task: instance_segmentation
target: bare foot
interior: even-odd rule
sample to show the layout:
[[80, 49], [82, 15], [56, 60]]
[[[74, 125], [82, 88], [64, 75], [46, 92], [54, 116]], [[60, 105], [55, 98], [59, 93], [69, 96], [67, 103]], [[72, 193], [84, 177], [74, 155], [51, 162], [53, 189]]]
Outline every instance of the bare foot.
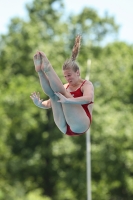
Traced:
[[45, 72], [45, 73], [49, 71], [50, 71], [51, 65], [45, 54], [43, 52], [39, 52], [41, 56], [42, 61], [41, 70]]
[[34, 55], [33, 59], [35, 67], [36, 72], [37, 72], [41, 71], [42, 60], [41, 56], [42, 57], [40, 53], [38, 52]]

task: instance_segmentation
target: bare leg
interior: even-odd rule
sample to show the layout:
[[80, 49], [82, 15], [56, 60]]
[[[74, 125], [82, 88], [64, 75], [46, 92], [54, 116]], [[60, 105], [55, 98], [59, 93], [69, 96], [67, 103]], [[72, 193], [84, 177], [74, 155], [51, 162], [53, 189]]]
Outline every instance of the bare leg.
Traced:
[[49, 96], [50, 97], [51, 97], [55, 96], [54, 91], [51, 89], [48, 78], [47, 77], [42, 71], [39, 71], [38, 74], [40, 81], [40, 83], [45, 94]]
[[38, 74], [40, 81], [40, 83], [45, 94], [46, 94], [50, 97], [54, 96], [55, 95], [53, 90], [51, 89], [49, 81], [47, 77], [43, 71], [41, 70], [42, 60], [41, 54], [38, 52], [34, 55], [33, 61], [34, 60], [35, 69]]
[[66, 120], [68, 125], [69, 125], [72, 131], [76, 133], [82, 133], [86, 131], [86, 129], [87, 131], [90, 125], [90, 121], [84, 110], [81, 105], [68, 104], [64, 104], [62, 103], [63, 110], [65, 117]]
[[44, 73], [44, 72], [41, 71], [41, 58], [39, 54], [36, 54], [34, 57], [35, 70], [37, 71], [40, 81], [42, 88], [45, 94], [46, 94], [50, 97], [53, 113], [54, 120], [58, 128], [64, 133], [66, 133], [66, 122], [62, 107], [62, 105], [56, 101], [60, 100], [59, 99], [54, 93], [55, 92], [51, 89], [48, 78], [47, 77]]
[[[42, 57], [38, 56], [38, 60], [42, 58], [42, 62], [41, 69], [44, 71], [42, 72], [38, 71], [39, 76], [42, 87], [44, 92], [50, 97], [53, 111], [54, 119], [56, 124], [63, 133], [65, 133], [66, 129], [66, 122], [68, 123], [71, 128], [72, 131], [74, 132], [81, 133], [85, 131], [89, 128], [89, 121], [87, 116], [81, 105], [63, 104], [61, 106], [61, 104], [57, 102], [58, 98], [56, 95], [56, 98], [54, 92], [59, 92], [63, 94], [64, 96], [68, 97], [72, 97], [72, 95], [66, 91], [62, 83], [52, 67], [45, 55], [45, 53]], [[35, 68], [37, 68], [36, 72], [38, 69], [35, 63]], [[36, 62], [39, 63], [39, 62], [40, 61]]]
[[55, 123], [60, 130], [64, 133], [66, 133], [66, 120], [63, 112], [62, 105], [56, 101], [60, 100], [59, 99], [54, 93], [49, 84], [49, 82], [46, 75], [41, 71], [42, 72], [38, 72], [38, 73], [40, 80], [41, 85], [44, 92], [46, 94], [50, 97], [53, 113], [53, 115]]
[[[73, 132], [81, 133], [85, 131], [89, 128], [90, 123], [88, 118], [84, 110], [81, 105], [67, 104], [62, 104], [63, 109], [65, 118], [70, 127]], [[73, 96], [68, 92], [67, 92], [59, 78], [53, 68], [49, 61], [43, 52], [41, 52], [42, 58], [42, 64], [41, 68], [43, 71], [47, 76], [51, 87], [54, 92], [59, 92], [65, 96], [65, 97], [69, 98], [69, 97], [73, 98]]]
[[56, 101], [58, 101], [58, 97], [55, 95], [54, 97], [50, 98], [52, 106], [53, 114], [54, 119], [55, 123], [62, 133], [63, 132], [65, 135], [66, 133], [67, 128], [66, 124], [66, 121], [62, 107], [62, 106], [61, 104]]
[[42, 58], [42, 63], [41, 68], [42, 70], [47, 76], [51, 87], [54, 92], [59, 92], [63, 94], [64, 96], [66, 92], [66, 91], [61, 81], [57, 75], [49, 61], [43, 52], [41, 52]]

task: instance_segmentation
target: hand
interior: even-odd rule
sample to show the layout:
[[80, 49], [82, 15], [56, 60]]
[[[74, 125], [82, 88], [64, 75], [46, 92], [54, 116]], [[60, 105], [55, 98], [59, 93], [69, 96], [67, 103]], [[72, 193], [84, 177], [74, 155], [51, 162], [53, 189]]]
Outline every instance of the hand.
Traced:
[[58, 92], [55, 92], [55, 95], [59, 97], [59, 100], [56, 102], [64, 103], [68, 103], [68, 100], [65, 96]]
[[33, 101], [36, 106], [41, 107], [42, 107], [43, 98], [41, 101], [40, 96], [39, 92], [37, 92], [39, 93], [33, 92], [30, 97]]

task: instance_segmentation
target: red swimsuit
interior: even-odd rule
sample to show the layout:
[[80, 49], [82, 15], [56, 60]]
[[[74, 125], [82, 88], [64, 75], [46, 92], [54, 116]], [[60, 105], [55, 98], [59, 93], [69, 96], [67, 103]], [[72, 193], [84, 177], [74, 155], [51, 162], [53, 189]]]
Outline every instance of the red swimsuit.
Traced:
[[[86, 81], [86, 79], [77, 90], [73, 92], [70, 92], [74, 98], [80, 97], [84, 95], [83, 94], [81, 90], [81, 88]], [[91, 102], [87, 104], [83, 104], [82, 106], [90, 120], [90, 124], [92, 122], [92, 118], [88, 108], [88, 105], [94, 103], [92, 102]], [[69, 125], [67, 123], [67, 129], [66, 134], [70, 136], [72, 136], [76, 135], [77, 136], [82, 134], [84, 133], [76, 133], [71, 130]], [[68, 85], [66, 89], [70, 86]]]

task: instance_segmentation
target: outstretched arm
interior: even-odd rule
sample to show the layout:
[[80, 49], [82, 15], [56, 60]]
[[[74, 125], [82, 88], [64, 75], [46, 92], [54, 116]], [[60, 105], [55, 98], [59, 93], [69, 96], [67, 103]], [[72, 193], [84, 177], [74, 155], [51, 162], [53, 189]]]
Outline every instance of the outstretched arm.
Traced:
[[86, 82], [82, 88], [83, 96], [75, 98], [71, 97], [73, 98], [67, 98], [63, 95], [60, 93], [55, 93], [59, 98], [60, 100], [57, 101], [61, 103], [72, 104], [77, 104], [81, 105], [86, 104], [92, 102], [93, 102], [94, 96], [94, 90], [93, 86], [91, 82]]
[[43, 109], [47, 109], [51, 108], [51, 104], [50, 99], [45, 101], [42, 100], [44, 99], [40, 99], [40, 95], [38, 91], [38, 93], [34, 92], [35, 93], [32, 93], [30, 97], [33, 101], [34, 104], [38, 107]]
[[63, 95], [60, 93], [55, 93], [59, 98], [60, 100], [57, 101], [61, 103], [72, 104], [77, 104], [81, 105], [90, 103], [91, 102], [93, 101], [89, 100], [88, 96], [84, 96], [75, 98], [67, 98]]

